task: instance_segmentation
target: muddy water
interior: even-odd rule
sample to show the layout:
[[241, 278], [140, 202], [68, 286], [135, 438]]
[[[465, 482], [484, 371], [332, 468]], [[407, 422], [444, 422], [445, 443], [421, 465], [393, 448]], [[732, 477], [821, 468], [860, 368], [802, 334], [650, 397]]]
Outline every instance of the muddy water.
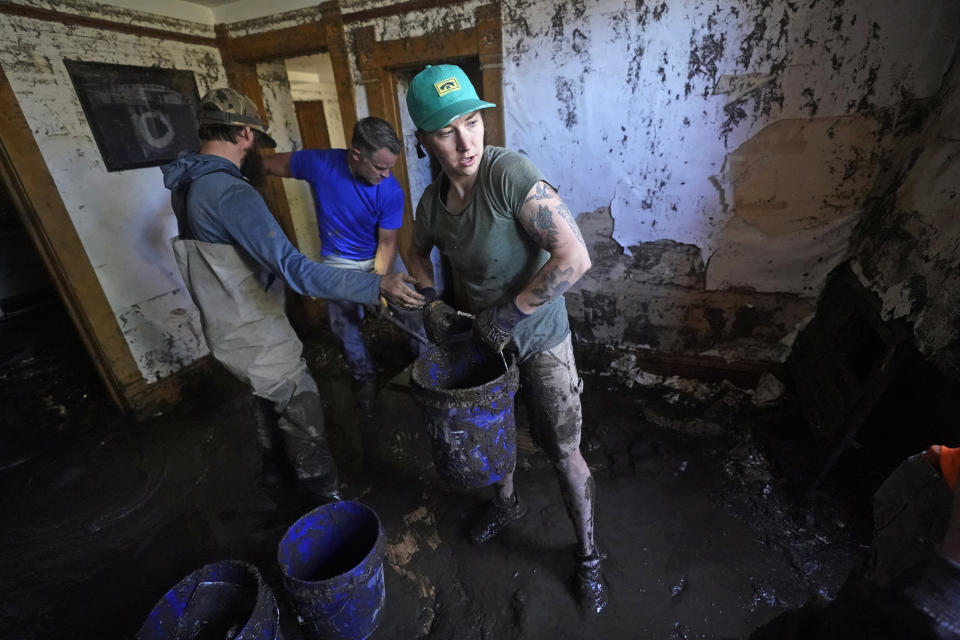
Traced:
[[[610, 610], [598, 620], [587, 620], [576, 607], [571, 586], [575, 536], [563, 507], [553, 469], [534, 448], [520, 447], [516, 485], [530, 512], [483, 548], [466, 540], [466, 525], [482, 508], [490, 490], [453, 490], [433, 470], [421, 413], [407, 391], [385, 385], [377, 418], [367, 421], [355, 410], [345, 370], [333, 355], [317, 376], [328, 407], [331, 442], [342, 469], [346, 498], [359, 499], [379, 513], [387, 535], [386, 610], [374, 640], [403, 639], [738, 638], [787, 607], [800, 605], [817, 587], [836, 588], [852, 556], [827, 555], [812, 525], [799, 526], [771, 503], [778, 496], [731, 463], [745, 450], [743, 432], [691, 435], [652, 426], [643, 419], [646, 399], [641, 391], [618, 386], [607, 376], [585, 373], [583, 452], [596, 478], [596, 542], [607, 555], [604, 569], [610, 592]], [[111, 420], [106, 407], [86, 434], [45, 450], [2, 474], [0, 572], [2, 636], [21, 639], [130, 637], [157, 599], [181, 578], [206, 563], [231, 557], [257, 565], [278, 596], [288, 640], [302, 637], [282, 589], [275, 548], [287, 526], [315, 506], [298, 499], [287, 484], [269, 490], [258, 482], [260, 462], [248, 400], [239, 386], [225, 386], [211, 396], [141, 424]], [[836, 574], [813, 584], [804, 563], [833, 566]], [[528, 442], [521, 420], [517, 437]]]

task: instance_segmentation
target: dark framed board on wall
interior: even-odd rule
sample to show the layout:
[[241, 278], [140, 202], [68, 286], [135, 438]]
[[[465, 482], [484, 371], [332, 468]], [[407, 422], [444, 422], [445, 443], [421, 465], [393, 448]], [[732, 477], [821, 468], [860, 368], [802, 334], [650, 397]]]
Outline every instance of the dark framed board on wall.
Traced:
[[181, 150], [197, 150], [199, 146], [196, 116], [200, 100], [193, 71], [64, 60], [67, 69], [107, 170], [115, 171], [161, 165], [173, 160]]

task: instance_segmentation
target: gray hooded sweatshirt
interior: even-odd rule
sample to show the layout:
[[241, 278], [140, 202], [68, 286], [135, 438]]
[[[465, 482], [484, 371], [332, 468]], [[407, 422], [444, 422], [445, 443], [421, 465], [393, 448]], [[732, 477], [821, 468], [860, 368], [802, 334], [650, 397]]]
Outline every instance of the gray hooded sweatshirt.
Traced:
[[213, 155], [189, 153], [162, 168], [166, 187], [172, 191], [172, 206], [177, 217], [180, 236], [172, 241], [178, 266], [189, 291], [199, 309], [206, 342], [214, 356], [235, 375], [250, 384], [257, 396], [272, 398], [291, 381], [306, 374], [301, 343], [289, 323], [284, 309], [284, 282], [300, 294], [374, 304], [379, 301], [380, 275], [339, 269], [310, 261], [292, 246], [255, 189], [247, 183], [236, 166], [227, 159]]

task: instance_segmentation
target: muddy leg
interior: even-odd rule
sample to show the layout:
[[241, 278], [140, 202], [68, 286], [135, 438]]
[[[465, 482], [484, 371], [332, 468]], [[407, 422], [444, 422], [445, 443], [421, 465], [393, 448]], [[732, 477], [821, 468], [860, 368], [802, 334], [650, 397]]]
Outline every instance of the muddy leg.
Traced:
[[556, 463], [561, 491], [565, 507], [574, 527], [578, 542], [578, 552], [581, 557], [591, 556], [596, 549], [594, 538], [594, 508], [595, 486], [588, 466], [578, 449], [577, 450], [570, 455]]
[[512, 503], [514, 501], [515, 491], [513, 480], [513, 472], [505, 475], [503, 479], [495, 484], [495, 490], [496, 494], [495, 499], [504, 504]]

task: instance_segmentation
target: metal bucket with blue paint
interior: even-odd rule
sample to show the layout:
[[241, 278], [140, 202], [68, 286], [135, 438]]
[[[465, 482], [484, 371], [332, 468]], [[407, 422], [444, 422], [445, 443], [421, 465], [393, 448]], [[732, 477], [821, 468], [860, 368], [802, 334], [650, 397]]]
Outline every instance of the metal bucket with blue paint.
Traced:
[[379, 624], [385, 601], [385, 587], [383, 569], [385, 550], [384, 532], [379, 517], [372, 509], [355, 501], [341, 501], [324, 505], [309, 512], [289, 527], [278, 546], [278, 562], [282, 573], [284, 585], [309, 636], [316, 640], [361, 640], [371, 635]]
[[422, 409], [432, 447], [432, 455], [437, 472], [447, 483], [464, 488], [479, 488], [495, 483], [514, 470], [516, 459], [516, 443], [514, 397], [518, 389], [518, 369], [512, 357], [504, 357], [470, 339], [438, 346], [419, 357], [413, 366], [410, 379], [414, 397]]
[[205, 566], [187, 576], [165, 594], [152, 610], [138, 632], [136, 640], [282, 640], [279, 611], [273, 594], [256, 568], [242, 561], [226, 560]]

